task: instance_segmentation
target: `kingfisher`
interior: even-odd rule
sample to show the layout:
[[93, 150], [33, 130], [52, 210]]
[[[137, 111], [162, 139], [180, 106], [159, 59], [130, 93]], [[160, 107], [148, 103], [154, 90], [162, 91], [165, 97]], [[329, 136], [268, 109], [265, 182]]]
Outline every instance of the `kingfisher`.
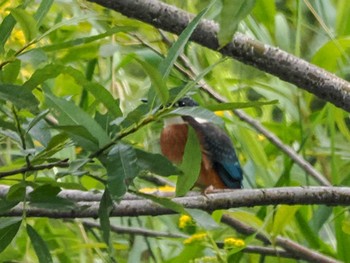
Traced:
[[[190, 125], [194, 130], [198, 138], [200, 145], [202, 157], [200, 174], [195, 185], [205, 190], [205, 194], [209, 189], [237, 189], [242, 188], [242, 170], [232, 143], [228, 135], [220, 128], [214, 124], [200, 119], [185, 115], [186, 116], [178, 116], [165, 119], [164, 123], [164, 127], [161, 133], [160, 144], [162, 153], [173, 163], [180, 164], [182, 161], [187, 140], [188, 128]], [[191, 97], [184, 97], [177, 102], [174, 106], [181, 107], [190, 106], [188, 107], [199, 106]]]

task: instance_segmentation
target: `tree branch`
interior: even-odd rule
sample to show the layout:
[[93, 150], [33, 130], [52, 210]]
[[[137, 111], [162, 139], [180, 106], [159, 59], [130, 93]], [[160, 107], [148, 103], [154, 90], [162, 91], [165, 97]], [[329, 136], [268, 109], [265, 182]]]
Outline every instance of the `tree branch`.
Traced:
[[[350, 187], [283, 187], [281, 188], [259, 189], [230, 190], [204, 195], [199, 194], [191, 196], [172, 198], [173, 201], [187, 208], [192, 208], [199, 209], [210, 212], [220, 209], [227, 209], [237, 207], [246, 207], [283, 204], [290, 205], [303, 204], [301, 205], [314, 204], [320, 204], [332, 206], [346, 206], [350, 205]], [[26, 215], [29, 217], [70, 218], [98, 218], [99, 201], [82, 201], [76, 203], [75, 208], [55, 209], [40, 208], [34, 206], [26, 205]], [[115, 203], [110, 216], [142, 216], [149, 215], [153, 216], [176, 213], [174, 211], [166, 207], [161, 206], [149, 200], [138, 198], [132, 199], [122, 199], [119, 203]], [[7, 211], [0, 212], [0, 216], [21, 216], [23, 212], [23, 205], [20, 204]]]
[[48, 169], [50, 169], [54, 167], [60, 167], [64, 168], [69, 167], [68, 159], [63, 159], [65, 160], [60, 160], [56, 162], [38, 165], [32, 165], [9, 171], [1, 172], [0, 173], [0, 178], [1, 178], [13, 175], [27, 172], [38, 171]]
[[[269, 46], [239, 33], [235, 35], [232, 42], [220, 49], [217, 37], [219, 27], [214, 21], [203, 20], [198, 26], [191, 36], [191, 40], [210, 49], [215, 50], [226, 56], [234, 58], [246, 64], [251, 65], [263, 71], [273, 74], [281, 79], [289, 82], [314, 94], [322, 99], [326, 100], [347, 111], [350, 111], [350, 83], [318, 67], [277, 48]], [[175, 7], [161, 2], [157, 0], [116, 0], [112, 1], [108, 0], [87, 0], [119, 12], [128, 17], [134, 18], [159, 28], [178, 35], [183, 31], [194, 16], [191, 14]]]
[[[119, 234], [123, 234], [140, 235], [146, 237], [151, 237], [158, 238], [162, 237], [169, 238], [188, 238], [189, 236], [185, 234], [179, 233], [172, 233], [166, 232], [156, 231], [140, 228], [132, 227], [128, 227], [118, 226], [111, 224], [110, 227], [112, 232]], [[261, 255], [278, 257], [298, 259], [303, 259], [299, 256], [281, 249], [267, 247], [257, 246], [248, 246], [243, 249], [243, 252], [248, 253], [260, 254]], [[82, 223], [84, 227], [91, 228], [96, 228], [101, 229], [100, 223], [84, 220], [83, 219]], [[221, 241], [216, 244], [221, 248], [225, 247]]]
[[[275, 244], [281, 247], [294, 256], [311, 262], [334, 263], [340, 263], [336, 259], [326, 256], [318, 252], [305, 247], [289, 239], [279, 236], [275, 237]], [[270, 244], [269, 238], [263, 234], [258, 232], [258, 230], [241, 222], [241, 221], [235, 219], [227, 215], [223, 215], [221, 221], [226, 224], [230, 226], [240, 233], [247, 235], [251, 235], [257, 233], [256, 238], [262, 241], [266, 244]]]

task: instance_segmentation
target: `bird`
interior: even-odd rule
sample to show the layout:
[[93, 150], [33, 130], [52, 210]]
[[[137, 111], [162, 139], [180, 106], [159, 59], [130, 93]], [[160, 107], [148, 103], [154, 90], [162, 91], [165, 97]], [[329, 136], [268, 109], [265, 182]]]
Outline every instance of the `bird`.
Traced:
[[[164, 121], [164, 126], [160, 136], [160, 146], [162, 154], [172, 162], [179, 165], [182, 161], [187, 140], [189, 126], [193, 127], [199, 141], [202, 155], [200, 174], [195, 185], [204, 190], [204, 193], [210, 192], [213, 189], [238, 189], [242, 188], [243, 173], [232, 142], [226, 132], [216, 125], [212, 123], [186, 115], [167, 118]], [[189, 97], [183, 97], [174, 104], [175, 107], [192, 107], [199, 106], [198, 103]]]

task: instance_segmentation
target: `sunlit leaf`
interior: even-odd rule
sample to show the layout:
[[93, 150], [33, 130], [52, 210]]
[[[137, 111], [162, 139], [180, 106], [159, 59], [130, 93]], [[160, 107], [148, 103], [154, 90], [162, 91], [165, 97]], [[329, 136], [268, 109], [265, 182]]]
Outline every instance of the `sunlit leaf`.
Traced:
[[2, 252], [12, 241], [16, 235], [20, 227], [21, 223], [21, 218], [0, 218], [0, 252]]
[[167, 79], [174, 64], [179, 55], [183, 52], [184, 47], [188, 41], [192, 34], [195, 29], [199, 23], [216, 1], [211, 1], [211, 3], [196, 16], [187, 26], [180, 35], [176, 42], [175, 42], [169, 50], [167, 56], [162, 61], [159, 66], [159, 69], [162, 76], [165, 80]]
[[176, 187], [176, 195], [181, 196], [185, 195], [194, 185], [198, 178], [201, 166], [201, 162], [202, 158], [201, 150], [198, 138], [196, 133], [193, 128], [189, 126], [186, 145], [182, 162], [180, 166], [183, 174], [178, 176]]
[[40, 235], [39, 235], [35, 229], [28, 224], [27, 225], [27, 233], [30, 238], [31, 242], [31, 243], [33, 246], [37, 256], [40, 263], [48, 263], [53, 262], [50, 252], [47, 245]]
[[12, 11], [10, 12], [20, 25], [26, 38], [27, 42], [31, 41], [32, 39], [36, 37], [38, 31], [37, 30], [37, 25], [35, 19], [28, 13], [23, 9], [19, 8], [18, 8], [10, 10]]
[[218, 36], [220, 47], [224, 46], [232, 40], [233, 36], [236, 31], [241, 20], [245, 18], [249, 14], [253, 8], [255, 4], [255, 0], [222, 0], [222, 7], [219, 19], [220, 29]]

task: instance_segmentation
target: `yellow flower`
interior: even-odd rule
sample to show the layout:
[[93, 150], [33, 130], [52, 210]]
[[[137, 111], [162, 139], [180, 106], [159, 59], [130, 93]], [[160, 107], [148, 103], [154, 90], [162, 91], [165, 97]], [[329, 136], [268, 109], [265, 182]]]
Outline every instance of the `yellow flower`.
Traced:
[[245, 246], [245, 244], [244, 240], [240, 239], [232, 238], [234, 237], [228, 237], [230, 238], [225, 238], [224, 240], [224, 244], [225, 248], [229, 249], [230, 248], [237, 247], [239, 248]]
[[264, 135], [260, 134], [258, 134], [257, 137], [258, 141], [264, 141], [266, 139]]
[[192, 243], [206, 240], [207, 236], [207, 234], [205, 233], [197, 233], [199, 234], [195, 234], [186, 239], [185, 239], [183, 243], [187, 245], [187, 244], [191, 244]]
[[187, 215], [182, 215], [179, 219], [179, 223], [178, 225], [180, 229], [184, 229], [186, 227], [190, 225], [193, 225], [194, 223], [191, 217]]
[[156, 187], [146, 187], [139, 189], [140, 192], [148, 194], [154, 194], [158, 192], [158, 193], [171, 192], [175, 192], [175, 188], [171, 186], [165, 185], [166, 186]]

